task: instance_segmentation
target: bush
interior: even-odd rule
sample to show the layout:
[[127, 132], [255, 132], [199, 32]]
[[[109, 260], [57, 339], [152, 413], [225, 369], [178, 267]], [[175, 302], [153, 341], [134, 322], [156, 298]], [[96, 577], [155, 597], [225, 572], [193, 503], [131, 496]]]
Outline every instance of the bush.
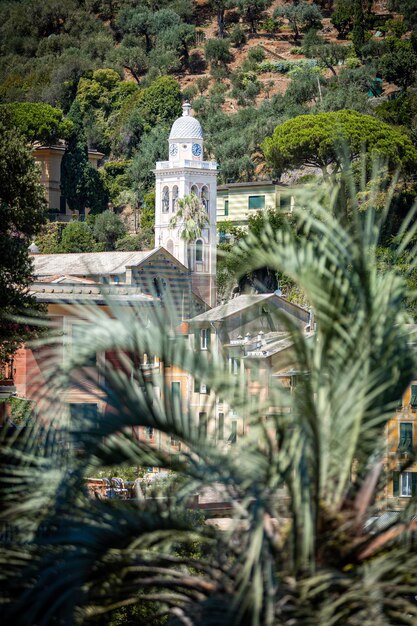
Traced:
[[248, 53], [248, 59], [253, 62], [258, 63], [262, 62], [265, 58], [265, 52], [261, 46], [257, 46], [255, 47], [250, 49]]
[[230, 63], [233, 57], [230, 51], [230, 43], [228, 39], [211, 39], [206, 42], [205, 48], [205, 56], [207, 61], [210, 62], [212, 68], [214, 67], [225, 66]]
[[61, 244], [61, 252], [66, 253], [73, 253], [90, 252], [94, 251], [94, 241], [91, 228], [86, 222], [75, 221], [69, 223], [64, 229], [62, 233]]
[[104, 244], [105, 249], [110, 251], [115, 249], [116, 245], [116, 241], [126, 235], [126, 228], [120, 217], [111, 211], [107, 210], [102, 213], [95, 218], [93, 228], [93, 234], [98, 243]]
[[231, 43], [235, 48], [239, 48], [243, 46], [247, 41], [247, 38], [244, 30], [238, 25], [237, 25], [231, 30], [229, 39]]
[[258, 65], [258, 69], [259, 73], [270, 72], [275, 72], [285, 74], [297, 68], [304, 68], [308, 67], [312, 68], [317, 66], [317, 61], [314, 59], [298, 59], [300, 60], [288, 61], [270, 61], [268, 60], [264, 61]]

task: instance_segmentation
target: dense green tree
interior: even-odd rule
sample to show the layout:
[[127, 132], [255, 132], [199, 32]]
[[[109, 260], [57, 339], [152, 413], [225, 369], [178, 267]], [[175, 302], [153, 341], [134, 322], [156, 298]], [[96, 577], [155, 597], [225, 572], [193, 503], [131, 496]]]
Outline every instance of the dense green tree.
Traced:
[[34, 333], [31, 327], [14, 322], [9, 315], [26, 314], [37, 309], [36, 300], [27, 292], [32, 279], [32, 266], [28, 251], [29, 246], [38, 233], [46, 218], [46, 205], [43, 188], [40, 183], [40, 175], [24, 137], [12, 127], [0, 119], [0, 276], [0, 364]]
[[65, 253], [71, 253], [94, 252], [94, 240], [91, 228], [86, 222], [77, 221], [69, 222], [62, 232], [60, 247], [60, 252]]
[[140, 145], [140, 149], [132, 159], [131, 165], [128, 173], [139, 196], [153, 187], [155, 180], [152, 170], [155, 166], [155, 161], [166, 159], [167, 155], [167, 137], [169, 133], [169, 126], [161, 124], [144, 133]]
[[150, 250], [154, 247], [154, 234], [153, 229], [141, 229], [135, 235], [129, 234], [122, 237], [116, 241], [116, 250], [123, 251]]
[[383, 78], [396, 84], [404, 90], [415, 83], [417, 71], [417, 55], [413, 48], [412, 42], [408, 41], [399, 40], [395, 38], [389, 38], [387, 45], [387, 51], [380, 59], [378, 65]]
[[272, 4], [272, 0], [236, 0], [236, 4], [245, 21], [249, 24], [251, 33], [256, 34], [259, 23], [263, 18], [265, 14], [265, 10]]
[[335, 7], [331, 17], [331, 21], [337, 30], [341, 38], [345, 38], [346, 36], [351, 30], [353, 26], [352, 4], [351, 0], [336, 0]]
[[387, 161], [391, 167], [401, 167], [407, 172], [413, 171], [417, 163], [417, 151], [408, 137], [400, 131], [378, 120], [371, 116], [348, 110], [341, 110], [336, 112], [299, 116], [282, 124], [275, 129], [273, 136], [265, 140], [263, 147], [266, 158], [274, 169], [279, 172], [304, 165], [319, 167], [326, 178], [340, 169], [348, 153], [350, 160], [357, 158], [366, 150], [373, 159], [379, 158]]
[[334, 67], [345, 60], [348, 54], [348, 47], [333, 43], [327, 43], [315, 30], [311, 30], [304, 36], [303, 46], [303, 50], [306, 56], [317, 60], [321, 67], [328, 69], [332, 72], [333, 76], [338, 76]]
[[361, 58], [362, 53], [362, 49], [365, 43], [366, 39], [366, 19], [365, 14], [363, 8], [363, 0], [353, 0], [353, 16], [352, 39], [353, 46], [357, 56]]
[[414, 0], [389, 0], [389, 7], [390, 9], [399, 13], [404, 17], [404, 20], [408, 28], [415, 30], [417, 29], [417, 8], [416, 4]]
[[299, 39], [301, 30], [306, 29], [319, 28], [321, 24], [322, 15], [317, 5], [308, 3], [302, 0], [295, 4], [291, 4], [287, 3], [275, 9], [273, 15], [274, 19], [282, 17], [288, 20], [289, 24], [293, 30], [295, 39]]
[[116, 248], [116, 241], [126, 235], [126, 226], [118, 215], [108, 209], [95, 217], [93, 228], [93, 235], [98, 242], [104, 244], [105, 250], [111, 251]]
[[73, 124], [73, 129], [69, 138], [67, 148], [62, 160], [61, 171], [61, 188], [71, 211], [78, 211], [80, 215], [85, 214], [86, 208], [90, 208], [94, 213], [104, 209], [106, 201], [104, 190], [98, 173], [90, 164], [88, 158], [88, 152], [80, 106], [75, 100], [68, 116]]
[[13, 103], [2, 106], [9, 115], [10, 122], [32, 143], [37, 142], [45, 144], [50, 144], [55, 142], [60, 139], [66, 139], [69, 135], [72, 129], [72, 124], [70, 120], [64, 119], [62, 110], [53, 107], [47, 104], [34, 102], [34, 103], [24, 102], [26, 103]]

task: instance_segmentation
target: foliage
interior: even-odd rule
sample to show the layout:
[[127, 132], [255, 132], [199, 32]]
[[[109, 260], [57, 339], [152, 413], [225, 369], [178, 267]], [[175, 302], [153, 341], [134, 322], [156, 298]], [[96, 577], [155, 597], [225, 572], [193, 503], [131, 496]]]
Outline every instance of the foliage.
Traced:
[[182, 198], [178, 199], [178, 207], [174, 215], [169, 222], [171, 228], [179, 227], [179, 233], [181, 238], [188, 242], [193, 242], [200, 236], [203, 229], [209, 222], [207, 211], [200, 199], [193, 192], [191, 195], [187, 195]]
[[60, 252], [60, 246], [62, 231], [66, 224], [62, 222], [51, 222], [44, 225], [34, 241], [42, 254], [54, 254]]
[[96, 216], [94, 220], [93, 231], [94, 238], [100, 243], [104, 244], [105, 248], [104, 249], [108, 251], [114, 250], [116, 246], [116, 241], [126, 235], [126, 227], [120, 217], [116, 214], [109, 210], [107, 210]]
[[415, 82], [417, 69], [417, 56], [410, 41], [404, 41], [393, 38], [388, 38], [387, 45], [387, 51], [381, 58], [379, 64], [379, 68], [384, 78], [389, 82], [393, 82], [399, 86], [404, 90]]
[[363, 8], [362, 0], [353, 0], [353, 17], [352, 40], [353, 46], [355, 50], [356, 55], [361, 59], [362, 49], [366, 40], [366, 20]]
[[[416, 510], [415, 496], [409, 498], [405, 510], [382, 528], [367, 523], [376, 513], [387, 482], [382, 470], [385, 451], [384, 430], [397, 400], [414, 376], [415, 364], [405, 315], [400, 303], [408, 293], [404, 278], [391, 269], [377, 270], [379, 224], [373, 212], [356, 214], [348, 229], [311, 194], [303, 198], [310, 211], [297, 213], [298, 235], [285, 228], [277, 232], [267, 225], [259, 236], [238, 245], [236, 259], [246, 271], [267, 265], [290, 276], [305, 292], [316, 319], [316, 334], [310, 337], [285, 315], [297, 378], [293, 391], [271, 375], [268, 399], [251, 395], [251, 385], [259, 390], [266, 377], [249, 364], [239, 378], [230, 373], [227, 360], [217, 353], [196, 351], [183, 340], [177, 341], [165, 332], [173, 320], [156, 310], [152, 325], [146, 327], [140, 314], [128, 307], [83, 312], [90, 326], [64, 361], [51, 359], [47, 380], [51, 388], [53, 423], [44, 439], [37, 428], [4, 444], [1, 520], [15, 530], [0, 559], [5, 623], [86, 623], [120, 607], [149, 605], [168, 612], [169, 624], [248, 626], [343, 624], [349, 626], [380, 624], [404, 626], [417, 618], [413, 592], [417, 582], [415, 549], [411, 538]], [[201, 379], [239, 415], [244, 415], [247, 433], [227, 450], [199, 431], [187, 401], [172, 402], [164, 372], [145, 373], [134, 365], [146, 351]], [[183, 480], [162, 498], [135, 503], [103, 501], [86, 497], [84, 485], [85, 472], [122, 465], [143, 467], [152, 464], [176, 470]], [[104, 368], [102, 392], [109, 407], [98, 425], [80, 417], [72, 422], [70, 434], [78, 446], [63, 453], [61, 438], [69, 433], [65, 426], [65, 406], [59, 402], [92, 353], [114, 350], [124, 362], [123, 369]], [[186, 508], [192, 493], [217, 483], [233, 506], [234, 529], [226, 534], [199, 522]], [[135, 427], [152, 427], [183, 442], [179, 460], [136, 439], [131, 433]], [[404, 228], [398, 255], [404, 252], [413, 233]], [[50, 336], [47, 343], [60, 349], [62, 337]], [[162, 391], [163, 402], [155, 402], [154, 387]], [[322, 195], [332, 199], [337, 193], [327, 187]], [[215, 420], [214, 403], [206, 407], [211, 419]]]
[[310, 4], [302, 0], [294, 4], [287, 3], [275, 9], [273, 15], [274, 19], [284, 18], [288, 20], [290, 26], [294, 33], [295, 40], [300, 38], [300, 31], [304, 29], [308, 30], [314, 28], [321, 28], [321, 23], [322, 15], [320, 10], [316, 4]]
[[401, 167], [406, 171], [411, 171], [417, 161], [417, 152], [408, 137], [400, 131], [370, 116], [347, 110], [299, 116], [282, 124], [275, 129], [273, 136], [264, 142], [263, 147], [266, 157], [275, 170], [280, 171], [303, 165], [308, 165], [321, 168], [325, 176], [339, 170], [346, 151], [350, 160], [357, 158], [365, 148], [374, 159], [379, 157], [388, 161], [391, 167]]
[[94, 240], [92, 231], [89, 225], [85, 222], [78, 221], [68, 222], [62, 232], [60, 247], [60, 252], [65, 253], [71, 253], [94, 252]]
[[140, 229], [138, 233], [134, 235], [129, 234], [122, 237], [117, 240], [115, 246], [116, 250], [121, 251], [151, 250], [154, 246], [154, 233], [152, 229]]
[[247, 39], [245, 32], [240, 26], [241, 25], [235, 25], [231, 30], [229, 35], [229, 39], [231, 43], [234, 47], [239, 48], [243, 46], [246, 43]]
[[251, 33], [256, 34], [259, 23], [262, 21], [265, 15], [265, 10], [272, 4], [272, 0], [236, 0], [236, 5], [245, 21], [249, 24]]
[[228, 39], [209, 39], [205, 45], [205, 54], [206, 60], [210, 63], [212, 68], [216, 67], [225, 66], [232, 60], [232, 55], [230, 52], [230, 45]]
[[258, 67], [260, 72], [276, 72], [285, 74], [294, 70], [298, 68], [309, 68], [315, 67], [317, 63], [315, 59], [298, 59], [300, 60], [276, 61], [269, 61], [269, 60], [261, 62]]
[[72, 129], [72, 124], [70, 120], [63, 119], [63, 111], [47, 104], [34, 102], [27, 103], [14, 103], [6, 105], [2, 107], [10, 118], [10, 123], [17, 127], [22, 134], [32, 143], [38, 142], [44, 144], [56, 143], [59, 139], [66, 139], [69, 135]]
[[31, 311], [42, 310], [36, 303], [35, 299], [27, 292], [32, 279], [32, 265], [27, 249], [38, 233], [46, 218], [46, 205], [44, 195], [44, 190], [39, 181], [40, 175], [24, 137], [20, 135], [14, 127], [8, 127], [0, 119], [0, 219], [1, 223], [0, 236], [0, 364], [18, 348], [18, 347], [36, 333], [33, 328], [25, 324], [20, 324], [10, 319], [11, 315], [27, 314]]
[[337, 0], [335, 4], [334, 10], [332, 14], [331, 21], [334, 26], [337, 30], [341, 38], [345, 38], [346, 36], [351, 30], [353, 26], [352, 13], [352, 4], [351, 0]]

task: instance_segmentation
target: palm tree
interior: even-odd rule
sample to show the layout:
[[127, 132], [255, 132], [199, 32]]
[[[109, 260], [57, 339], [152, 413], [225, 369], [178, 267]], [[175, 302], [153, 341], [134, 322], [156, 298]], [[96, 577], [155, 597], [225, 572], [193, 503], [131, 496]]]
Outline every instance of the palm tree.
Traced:
[[[283, 316], [292, 340], [297, 370], [302, 373], [294, 395], [276, 383], [266, 403], [249, 404], [247, 379], [231, 375], [221, 355], [196, 353], [184, 342], [167, 336], [164, 313], [157, 314], [152, 328], [145, 328], [138, 314], [123, 306], [108, 313], [92, 309], [88, 314], [92, 325], [63, 365], [52, 361], [48, 395], [50, 429], [36, 430], [4, 442], [5, 457], [1, 470], [3, 501], [2, 518], [15, 532], [3, 549], [0, 572], [5, 597], [2, 612], [8, 624], [87, 624], [121, 608], [154, 606], [153, 620], [174, 625], [371, 625], [416, 624], [417, 557], [411, 531], [415, 529], [416, 504], [412, 497], [405, 511], [386, 528], [369, 532], [365, 524], [386, 481], [382, 469], [385, 424], [399, 396], [411, 379], [416, 362], [409, 346], [408, 319], [401, 306], [407, 291], [404, 279], [393, 271], [377, 272], [376, 253], [381, 220], [371, 211], [354, 211], [350, 224], [343, 223], [311, 193], [303, 202], [309, 211], [299, 211], [297, 237], [290, 228], [275, 232], [267, 225], [264, 233], [241, 244], [237, 254], [245, 271], [266, 265], [289, 275], [305, 292], [315, 314], [317, 329], [311, 342], [289, 318]], [[199, 431], [189, 407], [172, 397], [161, 372], [150, 378], [136, 365], [142, 353], [155, 354], [202, 379], [238, 413], [248, 413], [249, 432], [227, 453]], [[82, 481], [96, 469], [119, 464], [169, 467], [182, 478], [167, 500], [154, 499], [136, 503], [93, 500], [86, 496]], [[60, 394], [94, 351], [118, 350], [122, 368], [103, 370], [102, 393], [106, 394], [109, 409], [98, 424], [79, 418], [68, 425]], [[189, 513], [190, 494], [214, 482], [220, 483], [233, 504], [233, 530], [222, 534]], [[186, 451], [176, 459], [131, 436], [132, 426], [150, 426], [183, 441]], [[406, 222], [398, 253], [403, 254], [415, 230]], [[62, 439], [70, 436], [73, 443], [64, 456]], [[283, 408], [264, 420], [269, 405]], [[51, 354], [62, 337], [50, 337]], [[205, 409], [209, 418], [214, 409], [210, 403]], [[161, 400], [154, 395], [155, 387], [162, 390]], [[338, 195], [330, 190], [330, 204]]]
[[192, 193], [178, 200], [178, 206], [175, 214], [171, 219], [169, 224], [171, 228], [176, 228], [179, 223], [180, 227], [180, 234], [181, 238], [188, 242], [194, 241], [201, 236], [202, 229], [209, 223], [209, 219], [206, 208], [196, 194]]

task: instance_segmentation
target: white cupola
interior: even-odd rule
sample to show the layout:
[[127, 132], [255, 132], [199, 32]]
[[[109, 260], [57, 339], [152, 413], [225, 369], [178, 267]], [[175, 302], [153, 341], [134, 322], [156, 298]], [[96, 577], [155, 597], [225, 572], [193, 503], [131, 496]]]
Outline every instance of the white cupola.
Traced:
[[188, 160], [196, 160], [201, 161], [203, 157], [203, 133], [202, 128], [198, 120], [191, 116], [191, 105], [187, 100], [183, 105], [183, 111], [182, 116], [173, 123], [169, 137], [169, 161], [174, 162]]

